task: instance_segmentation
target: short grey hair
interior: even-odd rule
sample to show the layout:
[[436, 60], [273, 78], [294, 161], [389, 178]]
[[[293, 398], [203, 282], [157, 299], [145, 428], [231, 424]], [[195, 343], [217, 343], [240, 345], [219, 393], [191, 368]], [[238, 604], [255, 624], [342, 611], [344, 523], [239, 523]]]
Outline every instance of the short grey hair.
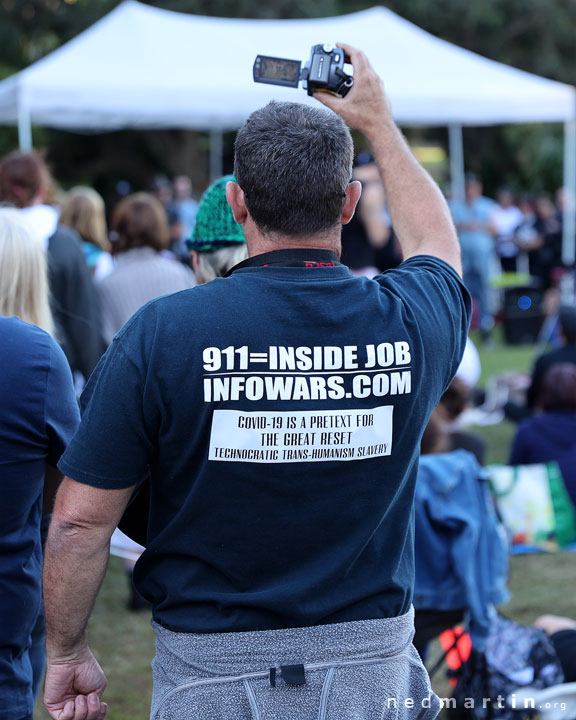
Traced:
[[217, 277], [223, 277], [230, 268], [247, 258], [248, 254], [246, 245], [243, 243], [238, 245], [222, 248], [213, 252], [203, 253], [197, 253], [198, 262], [195, 272], [196, 279], [198, 284], [204, 284]]
[[272, 102], [251, 114], [236, 136], [234, 174], [245, 195], [247, 209], [260, 230], [265, 233], [278, 233], [294, 236], [312, 235], [339, 227], [346, 197], [345, 192], [351, 179], [353, 156], [353, 144], [349, 129], [338, 115], [329, 110], [292, 103]]

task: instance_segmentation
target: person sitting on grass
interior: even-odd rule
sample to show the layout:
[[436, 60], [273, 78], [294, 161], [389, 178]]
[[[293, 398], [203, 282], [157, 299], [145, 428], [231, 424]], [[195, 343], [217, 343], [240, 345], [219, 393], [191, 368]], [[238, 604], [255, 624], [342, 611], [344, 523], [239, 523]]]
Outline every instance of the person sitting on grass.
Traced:
[[572, 683], [576, 682], [576, 620], [570, 618], [549, 614], [540, 616], [534, 623], [534, 626], [544, 630], [549, 636], [553, 644], [564, 675], [564, 683]]
[[528, 419], [520, 424], [512, 444], [509, 461], [510, 465], [541, 463], [556, 461], [560, 468], [567, 491], [576, 507], [576, 366], [569, 363], [561, 363], [551, 366], [545, 375], [538, 403], [543, 412]]
[[548, 370], [554, 365], [560, 363], [569, 363], [576, 366], [576, 306], [565, 305], [560, 307], [558, 315], [561, 346], [542, 355], [537, 359], [533, 369], [530, 387], [528, 387], [526, 405], [530, 412], [534, 412], [538, 404], [544, 378]]

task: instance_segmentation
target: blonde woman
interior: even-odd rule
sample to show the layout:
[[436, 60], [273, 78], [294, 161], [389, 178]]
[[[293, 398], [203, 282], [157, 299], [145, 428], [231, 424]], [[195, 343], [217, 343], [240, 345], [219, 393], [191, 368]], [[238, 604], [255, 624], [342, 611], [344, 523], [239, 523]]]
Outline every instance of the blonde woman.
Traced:
[[54, 493], [60, 479], [56, 466], [79, 422], [79, 413], [69, 367], [63, 352], [51, 336], [53, 325], [48, 302], [45, 252], [39, 240], [29, 233], [18, 210], [0, 208], [0, 495], [0, 618], [9, 618], [9, 622], [0, 622], [0, 717], [32, 717], [35, 695], [40, 683], [45, 662], [44, 643], [44, 624], [41, 599], [42, 548], [41, 531], [45, 529]]
[[0, 316], [15, 316], [26, 322], [37, 326], [54, 336], [54, 326], [49, 303], [47, 272], [45, 253], [40, 243], [32, 237], [27, 228], [26, 223], [17, 209], [7, 208], [0, 208]]
[[75, 230], [83, 240], [83, 247], [87, 263], [96, 279], [101, 279], [110, 273], [113, 268], [113, 261], [110, 253], [111, 245], [109, 240], [106, 222], [104, 200], [93, 188], [82, 186], [75, 186], [66, 195], [60, 218], [60, 223]]

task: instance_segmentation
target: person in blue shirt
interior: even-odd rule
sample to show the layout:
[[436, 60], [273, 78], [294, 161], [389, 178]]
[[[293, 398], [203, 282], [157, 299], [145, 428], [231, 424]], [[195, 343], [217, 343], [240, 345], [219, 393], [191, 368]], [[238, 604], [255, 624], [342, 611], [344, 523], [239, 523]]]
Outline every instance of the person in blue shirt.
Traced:
[[[239, 720], [257, 717], [324, 718], [382, 717], [396, 702], [395, 717], [434, 718], [440, 706], [413, 644], [413, 499], [421, 435], [430, 414], [455, 373], [464, 349], [470, 316], [470, 298], [461, 281], [458, 240], [442, 193], [413, 157], [392, 118], [382, 82], [361, 50], [341, 45], [354, 67], [354, 86], [345, 98], [316, 95], [327, 108], [275, 102], [253, 113], [236, 136], [234, 182], [227, 183], [227, 199], [246, 239], [249, 257], [220, 279], [152, 301], [138, 312], [118, 334], [84, 390], [82, 424], [59, 467], [65, 473], [48, 539], [45, 573], [48, 666], [44, 701], [53, 719], [96, 720], [105, 716], [105, 676], [86, 643], [86, 622], [106, 568], [109, 539], [136, 487], [150, 475], [150, 506], [146, 549], [134, 569], [135, 586], [152, 604], [157, 639], [151, 716], [157, 720], [214, 717]], [[351, 178], [353, 145], [346, 123], [366, 134], [380, 166], [392, 219], [405, 259], [398, 268], [372, 279], [354, 277], [339, 261], [341, 226], [351, 220], [361, 189]]]
[[52, 330], [53, 325], [48, 303], [46, 263], [42, 247], [20, 224], [17, 210], [0, 209], [0, 496], [0, 717], [18, 720], [32, 720], [34, 698], [40, 683], [44, 665], [44, 631], [41, 590], [42, 556], [42, 535], [52, 504], [56, 487], [61, 478], [55, 467], [79, 422], [79, 413], [70, 370], [65, 355], [46, 330]]
[[496, 258], [491, 219], [496, 202], [482, 195], [482, 184], [476, 175], [470, 174], [466, 178], [464, 201], [451, 200], [450, 207], [462, 249], [462, 261], [464, 282], [478, 305], [478, 324], [483, 337], [487, 339], [494, 324], [490, 302], [490, 283], [496, 264]]

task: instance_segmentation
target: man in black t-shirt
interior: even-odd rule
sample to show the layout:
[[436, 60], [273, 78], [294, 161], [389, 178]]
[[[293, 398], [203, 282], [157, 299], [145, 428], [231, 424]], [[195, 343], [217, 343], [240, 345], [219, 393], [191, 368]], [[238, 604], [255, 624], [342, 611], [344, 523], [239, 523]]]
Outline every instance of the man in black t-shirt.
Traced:
[[[67, 475], [58, 497], [46, 553], [45, 582], [48, 665], [44, 703], [57, 720], [101, 720], [107, 709], [101, 698], [106, 678], [87, 646], [85, 628], [106, 565], [109, 539], [135, 488], [149, 472], [151, 497], [147, 547], [135, 569], [135, 585], [152, 604], [156, 644], [152, 717], [158, 720], [273, 717], [342, 719], [382, 717], [390, 707], [397, 718], [434, 718], [440, 706], [413, 645], [413, 500], [420, 436], [432, 410], [457, 369], [464, 349], [470, 314], [470, 298], [462, 284], [458, 241], [445, 201], [436, 185], [416, 162], [393, 121], [381, 80], [361, 51], [341, 45], [355, 67], [354, 87], [344, 99], [322, 94], [316, 98], [335, 112], [291, 103], [273, 103], [251, 115], [235, 141], [235, 182], [227, 183], [227, 199], [246, 239], [249, 257], [225, 278], [153, 301], [139, 311], [118, 334], [85, 388], [83, 422], [59, 468]], [[359, 182], [350, 182], [353, 146], [344, 121], [365, 133], [378, 160], [394, 226], [405, 257], [403, 265], [372, 280], [354, 277], [339, 261], [341, 226], [351, 219], [360, 194]]]

